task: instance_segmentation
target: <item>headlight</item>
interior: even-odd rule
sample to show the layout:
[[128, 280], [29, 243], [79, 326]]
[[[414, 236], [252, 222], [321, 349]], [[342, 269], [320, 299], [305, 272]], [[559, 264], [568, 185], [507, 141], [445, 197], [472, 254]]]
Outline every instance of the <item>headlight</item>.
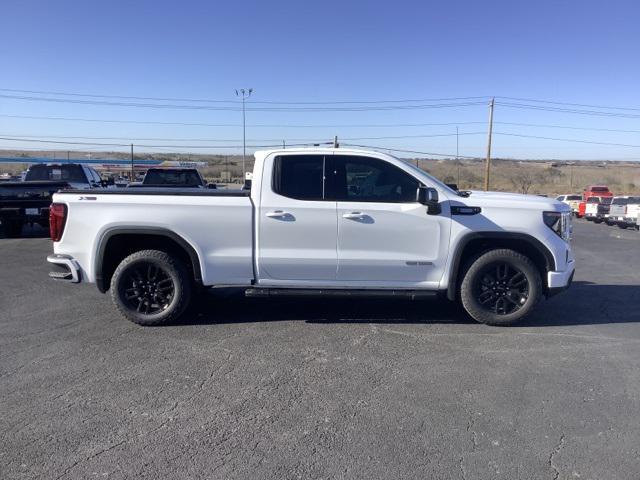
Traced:
[[566, 242], [570, 242], [572, 235], [572, 216], [571, 212], [544, 211], [543, 214], [543, 219], [544, 223]]

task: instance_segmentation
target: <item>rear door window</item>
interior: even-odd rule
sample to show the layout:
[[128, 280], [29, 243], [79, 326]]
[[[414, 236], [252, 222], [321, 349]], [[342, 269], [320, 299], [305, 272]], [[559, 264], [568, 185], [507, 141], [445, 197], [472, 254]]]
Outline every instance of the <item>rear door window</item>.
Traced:
[[273, 171], [272, 188], [275, 193], [293, 199], [312, 201], [325, 200], [325, 181], [324, 177], [325, 167], [325, 156], [321, 155], [283, 155], [275, 158]]

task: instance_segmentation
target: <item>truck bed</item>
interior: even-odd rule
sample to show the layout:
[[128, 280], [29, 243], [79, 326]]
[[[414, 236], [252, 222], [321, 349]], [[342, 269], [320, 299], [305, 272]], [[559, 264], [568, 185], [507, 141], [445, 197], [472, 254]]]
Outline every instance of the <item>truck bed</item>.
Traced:
[[67, 203], [68, 210], [66, 226], [61, 241], [54, 243], [55, 254], [70, 255], [78, 261], [84, 281], [95, 282], [95, 253], [105, 246], [114, 235], [171, 233], [190, 245], [198, 256], [204, 285], [230, 284], [235, 285], [249, 285], [253, 279], [253, 206], [248, 190], [215, 190], [186, 188], [182, 189], [170, 188], [138, 189], [121, 188], [89, 191], [85, 190], [65, 190], [54, 195], [54, 202]]
[[[151, 187], [137, 188], [122, 188], [104, 189], [99, 192], [100, 195], [140, 195], [145, 196], [149, 195], [172, 196], [195, 196], [218, 197], [250, 197], [250, 191], [239, 189], [203, 189], [184, 187]], [[87, 190], [75, 189], [66, 189], [59, 193], [87, 194]]]

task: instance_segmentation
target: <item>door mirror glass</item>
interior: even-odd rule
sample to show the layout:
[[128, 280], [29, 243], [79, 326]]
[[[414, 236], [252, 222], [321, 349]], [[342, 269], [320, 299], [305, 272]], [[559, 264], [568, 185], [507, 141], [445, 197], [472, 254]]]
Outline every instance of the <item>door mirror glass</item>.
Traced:
[[422, 186], [418, 188], [417, 195], [417, 201], [424, 205], [431, 206], [436, 206], [439, 202], [437, 189]]

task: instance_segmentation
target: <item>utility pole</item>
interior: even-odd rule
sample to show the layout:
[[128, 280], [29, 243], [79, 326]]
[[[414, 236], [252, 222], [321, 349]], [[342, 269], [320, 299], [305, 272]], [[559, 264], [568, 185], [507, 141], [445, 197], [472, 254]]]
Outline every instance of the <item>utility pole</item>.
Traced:
[[460, 127], [456, 126], [456, 156], [457, 176], [457, 183], [459, 189], [460, 181], [460, 173], [459, 152], [459, 128]]
[[236, 96], [242, 97], [242, 110], [243, 132], [243, 151], [242, 174], [242, 182], [246, 181], [245, 180], [246, 164], [246, 132], [245, 109], [245, 102], [251, 95], [253, 91], [253, 88], [246, 89], [243, 88], [239, 90], [235, 90]]
[[286, 143], [284, 139], [282, 142], [283, 149], [286, 149]]
[[492, 99], [489, 105], [489, 122], [488, 135], [487, 152], [485, 169], [484, 190], [487, 191], [489, 190], [490, 182], [490, 175], [491, 153], [492, 133], [494, 108], [495, 98]]
[[573, 165], [570, 165], [570, 191], [573, 191]]
[[70, 153], [68, 150], [67, 152], [67, 161], [69, 162], [70, 157]]
[[131, 155], [130, 159], [131, 163], [131, 173], [130, 171], [131, 182], [135, 181], [134, 180], [134, 159], [133, 144], [131, 144]]
[[335, 148], [339, 148], [338, 137], [337, 135], [334, 136], [333, 147]]

